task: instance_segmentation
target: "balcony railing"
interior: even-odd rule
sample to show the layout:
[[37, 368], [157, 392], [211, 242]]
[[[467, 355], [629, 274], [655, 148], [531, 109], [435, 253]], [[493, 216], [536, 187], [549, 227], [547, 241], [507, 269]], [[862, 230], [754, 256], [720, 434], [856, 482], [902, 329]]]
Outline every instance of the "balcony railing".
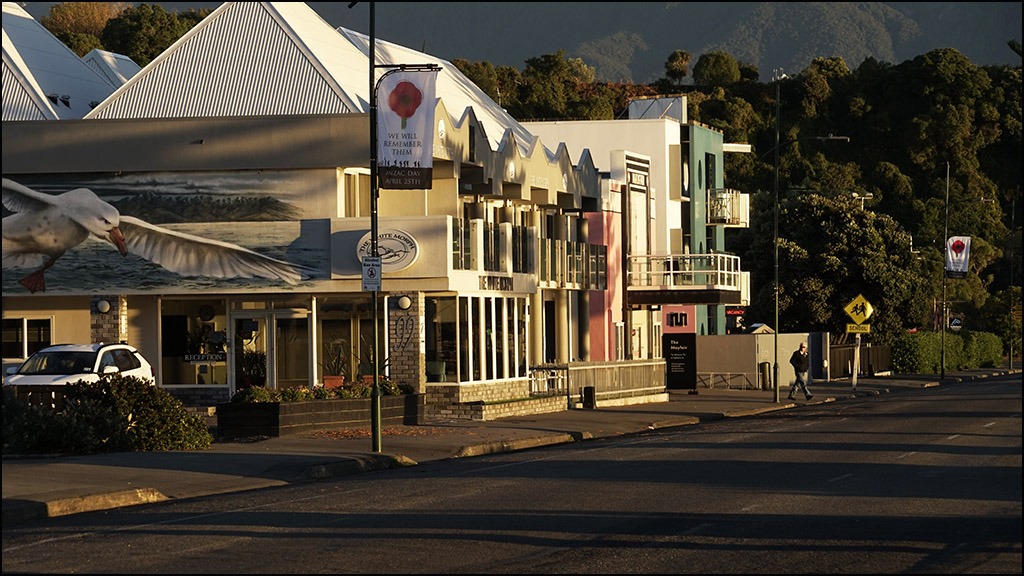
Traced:
[[709, 225], [723, 225], [727, 227], [734, 227], [745, 228], [749, 227], [749, 195], [730, 189], [714, 189], [709, 192], [707, 204], [707, 219]]
[[593, 290], [603, 290], [607, 288], [607, 250], [605, 246], [558, 240], [539, 238], [539, 264], [537, 272], [540, 285], [549, 288], [563, 288]]
[[[472, 270], [476, 261], [482, 271], [491, 272], [535, 273], [541, 285], [548, 288], [562, 288], [592, 290], [602, 290], [607, 288], [607, 246], [536, 237], [536, 230], [531, 228], [505, 225], [495, 225], [477, 220], [452, 219], [452, 256], [453, 268], [457, 270]], [[509, 254], [504, 257], [505, 249]]]
[[647, 255], [633, 256], [629, 257], [628, 287], [646, 290], [701, 289], [733, 290], [742, 291], [745, 273], [740, 270], [740, 257], [723, 254], [699, 254], [697, 255]]

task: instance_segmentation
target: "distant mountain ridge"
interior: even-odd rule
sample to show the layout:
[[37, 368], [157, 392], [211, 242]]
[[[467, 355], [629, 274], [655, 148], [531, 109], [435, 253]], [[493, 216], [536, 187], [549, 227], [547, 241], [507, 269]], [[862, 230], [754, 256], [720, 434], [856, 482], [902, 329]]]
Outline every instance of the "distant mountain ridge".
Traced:
[[[1022, 15], [1021, 2], [593, 2], [589, 3], [541, 2], [376, 2], [375, 33], [377, 37], [448, 60], [463, 59], [524, 68], [526, 60], [563, 49], [569, 57], [579, 57], [596, 69], [598, 80], [647, 83], [664, 76], [664, 62], [678, 48], [692, 54], [691, 69], [701, 54], [718, 49], [759, 68], [762, 82], [771, 79], [773, 69], [781, 68], [791, 74], [801, 72], [815, 57], [842, 57], [852, 70], [869, 57], [896, 65], [938, 48], [956, 48], [977, 65], [1020, 65], [1020, 58], [1007, 47], [1008, 40], [1021, 40]], [[308, 3], [330, 24], [368, 33], [368, 3], [312, 2]], [[220, 2], [160, 2], [169, 11], [181, 12], [191, 8], [216, 8]], [[28, 2], [25, 8], [39, 20], [53, 3]]]
[[623, 29], [607, 36], [586, 40], [566, 50], [568, 55], [580, 57], [596, 68], [598, 77], [608, 81], [626, 80], [645, 83], [664, 76], [664, 60], [677, 48], [692, 53], [691, 70], [700, 54], [723, 50], [743, 62], [758, 66], [762, 80], [770, 79], [773, 69], [781, 68], [793, 74], [802, 71], [816, 57], [842, 57], [852, 70], [868, 58], [896, 64], [938, 48], [955, 47], [977, 64], [1020, 64], [1020, 59], [1007, 47], [1008, 40], [1021, 38], [1021, 3], [844, 3], [751, 2], [745, 3], [675, 3], [661, 5], [657, 18], [625, 19]]

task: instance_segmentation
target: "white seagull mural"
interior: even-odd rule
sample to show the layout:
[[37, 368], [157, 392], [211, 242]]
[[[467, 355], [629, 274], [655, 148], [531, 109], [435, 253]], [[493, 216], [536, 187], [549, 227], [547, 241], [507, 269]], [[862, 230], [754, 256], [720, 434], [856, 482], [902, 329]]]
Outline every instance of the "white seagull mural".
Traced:
[[133, 217], [121, 215], [117, 209], [86, 188], [77, 188], [58, 195], [44, 194], [4, 177], [2, 197], [3, 207], [14, 213], [2, 219], [2, 268], [39, 267], [36, 271], [21, 279], [20, 283], [33, 293], [45, 290], [44, 274], [65, 252], [92, 237], [110, 243], [124, 256], [131, 253], [151, 261], [177, 274], [221, 278], [245, 278], [258, 277], [283, 281], [293, 285], [313, 275], [314, 269], [269, 257], [237, 245], [165, 229]]

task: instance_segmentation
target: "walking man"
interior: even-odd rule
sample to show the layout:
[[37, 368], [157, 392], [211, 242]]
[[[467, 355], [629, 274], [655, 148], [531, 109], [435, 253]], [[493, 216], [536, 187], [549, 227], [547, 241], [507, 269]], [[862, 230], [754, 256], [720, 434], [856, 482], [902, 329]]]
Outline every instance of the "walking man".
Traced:
[[813, 398], [807, 387], [807, 376], [809, 361], [806, 342], [801, 342], [798, 350], [794, 352], [790, 359], [790, 362], [794, 369], [796, 378], [792, 385], [788, 395], [788, 400], [794, 400], [794, 395], [798, 388], [801, 389], [808, 401]]

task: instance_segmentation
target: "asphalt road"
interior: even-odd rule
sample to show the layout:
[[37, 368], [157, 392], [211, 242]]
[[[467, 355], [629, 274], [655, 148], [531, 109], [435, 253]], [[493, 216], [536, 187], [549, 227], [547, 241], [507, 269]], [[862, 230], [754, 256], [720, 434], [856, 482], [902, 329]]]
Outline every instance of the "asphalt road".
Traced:
[[818, 405], [704, 425], [470, 459], [446, 460], [305, 484], [82, 514], [9, 527], [3, 529], [3, 572], [222, 573], [794, 573], [1021, 573], [1021, 383], [1018, 375], [973, 383]]

